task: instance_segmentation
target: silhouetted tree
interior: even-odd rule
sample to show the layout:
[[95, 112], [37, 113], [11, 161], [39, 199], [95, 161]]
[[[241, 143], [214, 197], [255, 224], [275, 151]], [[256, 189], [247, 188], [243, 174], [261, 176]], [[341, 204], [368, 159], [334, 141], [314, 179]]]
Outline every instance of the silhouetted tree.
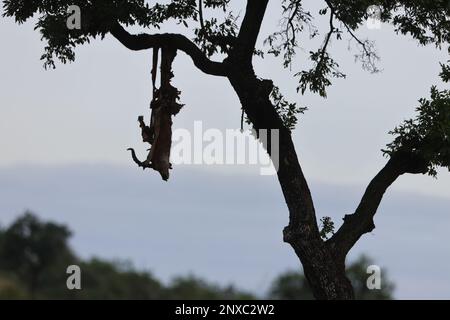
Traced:
[[[96, 37], [103, 37], [109, 33], [130, 50], [162, 49], [164, 62], [163, 99], [172, 110], [161, 109], [160, 100], [155, 100], [156, 110], [161, 111], [156, 116], [158, 125], [148, 127], [141, 122], [144, 141], [154, 143], [155, 128], [164, 133], [164, 140], [157, 142], [163, 151], [156, 152], [162, 159], [151, 152], [147, 160], [141, 163], [134, 155], [134, 159], [140, 166], [156, 168], [167, 180], [169, 162], [166, 156], [170, 150], [170, 116], [180, 109], [176, 103], [177, 91], [170, 87], [170, 67], [176, 50], [182, 51], [191, 57], [196, 67], [207, 74], [227, 78], [239, 98], [243, 111], [255, 129], [279, 130], [279, 163], [278, 178], [290, 213], [289, 224], [284, 230], [284, 241], [292, 245], [303, 266], [305, 274], [316, 299], [350, 299], [354, 297], [353, 289], [345, 271], [345, 257], [361, 236], [375, 229], [373, 218], [388, 187], [403, 174], [436, 174], [436, 167], [450, 167], [450, 92], [433, 87], [431, 97], [420, 101], [417, 118], [407, 121], [392, 132], [395, 136], [395, 141], [386, 148], [387, 163], [369, 184], [355, 212], [344, 217], [344, 223], [330, 239], [324, 240], [321, 236], [311, 195], [292, 141], [291, 130], [297, 121], [297, 117], [304, 109], [286, 101], [271, 80], [260, 79], [254, 72], [253, 59], [255, 55], [263, 56], [264, 51], [255, 48], [269, 0], [247, 0], [244, 14], [239, 18], [233, 13], [229, 0], [173, 0], [162, 3], [140, 0], [54, 0], [42, 1], [4, 0], [4, 14], [22, 23], [34, 15], [37, 20], [36, 28], [47, 42], [42, 58], [47, 66], [54, 66], [55, 57], [64, 62], [75, 60], [74, 48]], [[290, 67], [298, 48], [300, 35], [309, 32], [311, 37], [323, 36], [323, 44], [317, 49], [310, 49], [311, 69], [300, 70], [296, 75], [299, 82], [298, 90], [304, 93], [307, 89], [326, 97], [326, 89], [334, 78], [341, 78], [345, 76], [328, 51], [332, 39], [341, 40], [347, 37], [354, 40], [360, 51], [356, 54], [364, 69], [377, 73], [376, 61], [378, 57], [371, 41], [358, 39], [356, 31], [367, 20], [369, 5], [377, 5], [381, 21], [393, 26], [397, 33], [410, 36], [421, 45], [445, 46], [449, 44], [450, 37], [449, 24], [450, 8], [447, 0], [424, 1], [420, 0], [323, 0], [320, 12], [307, 11], [302, 0], [281, 0], [280, 5], [283, 12], [279, 29], [266, 39], [267, 53], [280, 56], [285, 67]], [[155, 30], [168, 20], [179, 23], [180, 34], [130, 34], [123, 26], [135, 25]], [[82, 13], [82, 28], [70, 30], [66, 26], [68, 5], [79, 5]], [[318, 15], [327, 16], [330, 22], [326, 31], [315, 29], [313, 22]], [[442, 79], [447, 82], [450, 77], [450, 66], [442, 65]], [[222, 54], [226, 57], [221, 63], [211, 59], [214, 54]], [[270, 140], [265, 146], [270, 156], [272, 151]]]
[[[346, 272], [353, 286], [356, 300], [385, 300], [393, 298], [392, 293], [393, 295], [394, 286], [387, 276], [385, 271], [383, 272], [381, 289], [369, 290], [366, 283], [368, 276], [367, 271], [367, 267], [374, 264], [373, 261], [365, 256], [361, 256], [360, 258], [350, 264], [347, 268]], [[274, 280], [270, 289], [268, 297], [271, 299], [292, 300], [310, 300], [314, 298], [312, 291], [304, 275], [299, 272], [290, 271], [280, 275]]]
[[242, 300], [255, 299], [255, 297], [250, 294], [236, 290], [233, 286], [223, 287], [211, 284], [201, 279], [194, 276], [189, 276], [185, 277], [176, 277], [168, 287], [166, 298], [176, 300], [188, 298], [194, 300]]
[[53, 223], [48, 223], [42, 222], [29, 212], [20, 217], [7, 229], [3, 232], [2, 239], [0, 243], [0, 270], [12, 273], [17, 276], [18, 280], [26, 286], [30, 293], [31, 297], [36, 297], [37, 291], [44, 291], [55, 283], [65, 286], [65, 273], [67, 266], [75, 261], [75, 257], [68, 245], [67, 241], [70, 236], [70, 231], [64, 226]]
[[[86, 261], [79, 258], [74, 254], [68, 242], [71, 232], [67, 226], [49, 222], [43, 222], [36, 216], [30, 213], [26, 213], [18, 218], [5, 230], [0, 229], [0, 299], [22, 299], [26, 298], [39, 299], [131, 299], [139, 300], [160, 299], [180, 299], [184, 300], [213, 299], [254, 299], [252, 295], [235, 289], [231, 286], [223, 287], [211, 284], [195, 276], [178, 277], [173, 280], [170, 285], [165, 286], [148, 272], [135, 270], [131, 264], [125, 261], [106, 261], [98, 258], [94, 258]], [[66, 271], [68, 265], [76, 264], [81, 268], [82, 290], [68, 290], [66, 283], [67, 276]]]

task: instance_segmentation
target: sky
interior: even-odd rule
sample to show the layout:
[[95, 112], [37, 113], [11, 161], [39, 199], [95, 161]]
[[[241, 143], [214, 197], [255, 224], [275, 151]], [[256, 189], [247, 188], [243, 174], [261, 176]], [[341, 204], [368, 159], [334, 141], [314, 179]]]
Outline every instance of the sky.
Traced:
[[[26, 209], [32, 210], [42, 217], [69, 224], [74, 232], [73, 246], [83, 256], [129, 259], [140, 268], [149, 269], [166, 281], [176, 274], [195, 273], [215, 282], [232, 283], [255, 292], [264, 292], [274, 276], [285, 270], [298, 268], [299, 263], [290, 247], [282, 242], [282, 229], [287, 224], [288, 214], [275, 176], [260, 176], [255, 167], [194, 165], [174, 167], [169, 183], [163, 183], [157, 173], [137, 170], [125, 148], [132, 146], [141, 154], [145, 153], [136, 119], [141, 114], [148, 115], [151, 87], [151, 52], [130, 52], [110, 36], [77, 49], [77, 62], [45, 71], [39, 58], [44, 46], [31, 22], [18, 27], [11, 19], [1, 18], [0, 86], [0, 223], [5, 226]], [[293, 136], [304, 172], [310, 182], [318, 216], [332, 216], [336, 224], [356, 207], [365, 187], [386, 161], [380, 150], [393, 139], [386, 133], [404, 120], [412, 117], [419, 98], [428, 97], [431, 85], [443, 86], [438, 79], [439, 63], [447, 59], [445, 52], [418, 46], [412, 39], [396, 35], [387, 25], [378, 30], [360, 29], [358, 34], [376, 41], [382, 73], [368, 74], [355, 62], [347, 41], [333, 42], [332, 52], [348, 79], [333, 82], [326, 99], [309, 94], [296, 94], [297, 81], [291, 75], [305, 64], [307, 52], [321, 43], [306, 40], [291, 70], [282, 68], [280, 61], [270, 57], [255, 60], [255, 70], [260, 77], [273, 79], [289, 99], [310, 108], [301, 118]], [[389, 190], [375, 219], [376, 229], [364, 237], [351, 252], [350, 260], [365, 252], [387, 271], [396, 285], [396, 298], [450, 298], [450, 250], [446, 227], [449, 223], [450, 177], [449, 172], [441, 170], [437, 179], [424, 176], [402, 176]], [[192, 130], [194, 121], [202, 120], [204, 128], [235, 129], [240, 127], [240, 107], [238, 99], [226, 79], [208, 76], [195, 69], [188, 57], [179, 52], [174, 64], [175, 84], [182, 92], [182, 102], [187, 105], [174, 120], [174, 127]], [[262, 41], [277, 25], [279, 9], [276, 1], [271, 1], [258, 46], [262, 47]]]

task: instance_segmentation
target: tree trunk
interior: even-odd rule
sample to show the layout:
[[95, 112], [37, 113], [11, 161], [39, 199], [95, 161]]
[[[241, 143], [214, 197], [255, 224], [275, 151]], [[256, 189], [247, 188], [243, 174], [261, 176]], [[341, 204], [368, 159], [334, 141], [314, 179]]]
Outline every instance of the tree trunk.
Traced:
[[[284, 127], [281, 120], [269, 98], [273, 85], [271, 81], [257, 79], [252, 68], [244, 66], [237, 61], [229, 62], [228, 77], [239, 98], [244, 110], [256, 130], [261, 129], [279, 129], [279, 166], [277, 174], [282, 191], [289, 210], [289, 224], [284, 231], [284, 241], [291, 245], [303, 266], [305, 275], [310, 285], [314, 295], [318, 299], [354, 299], [353, 287], [345, 274], [345, 257], [335, 256], [331, 247], [320, 238], [312, 198], [296, 154], [290, 131]], [[271, 142], [265, 147], [271, 156]]]

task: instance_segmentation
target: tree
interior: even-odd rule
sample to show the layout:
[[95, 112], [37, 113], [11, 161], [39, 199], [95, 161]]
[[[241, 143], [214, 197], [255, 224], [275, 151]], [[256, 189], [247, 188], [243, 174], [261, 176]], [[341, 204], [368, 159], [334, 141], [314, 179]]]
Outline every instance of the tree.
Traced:
[[133, 299], [137, 300], [152, 299], [160, 299], [163, 295], [165, 291], [161, 283], [157, 280], [148, 272], [140, 272], [136, 271], [130, 266], [121, 264], [117, 262], [113, 263], [95, 258], [89, 261], [85, 261], [80, 264], [80, 268], [82, 271], [83, 282], [82, 290], [77, 290], [67, 298], [84, 299]]
[[65, 270], [69, 264], [73, 264], [76, 260], [67, 242], [71, 232], [64, 226], [53, 223], [48, 223], [40, 221], [37, 217], [28, 212], [16, 220], [10, 227], [3, 232], [0, 243], [0, 270], [13, 274], [26, 286], [32, 298], [36, 298], [38, 292], [42, 293], [49, 287], [54, 287], [57, 283], [61, 286], [65, 285]]
[[177, 277], [173, 279], [170, 285], [167, 289], [167, 292], [164, 298], [174, 300], [181, 300], [185, 299], [194, 300], [250, 300], [256, 299], [251, 294], [237, 290], [233, 286], [221, 287], [217, 285], [211, 284], [201, 279], [194, 276], [188, 276], [186, 277]]
[[[81, 259], [75, 255], [68, 241], [71, 232], [67, 226], [50, 222], [45, 222], [29, 212], [17, 218], [6, 230], [0, 229], [0, 299], [87, 299], [91, 300], [100, 299], [133, 299], [137, 300], [170, 299], [194, 300], [203, 299], [228, 299], [232, 300], [255, 299], [251, 294], [236, 289], [232, 286], [222, 287], [193, 276], [175, 278], [169, 285], [165, 286], [149, 272], [136, 270], [128, 261], [108, 261], [97, 258], [86, 260]], [[66, 271], [68, 266], [75, 264], [80, 267], [82, 279], [82, 290], [69, 290], [66, 285], [68, 275]]]
[[[355, 298], [359, 300], [382, 300], [393, 299], [392, 294], [394, 287], [393, 283], [383, 274], [383, 283], [380, 290], [369, 290], [366, 285], [367, 277], [367, 267], [373, 264], [372, 260], [365, 256], [361, 256], [347, 267], [347, 275], [353, 285], [354, 289]], [[288, 271], [278, 276], [273, 282], [269, 292], [269, 299], [292, 300], [310, 300], [314, 298], [310, 287], [305, 277], [302, 273], [294, 271]]]
[[[436, 174], [436, 167], [450, 168], [450, 92], [433, 87], [430, 99], [421, 99], [417, 118], [407, 121], [394, 130], [395, 140], [384, 151], [388, 162], [369, 184], [355, 212], [344, 217], [344, 222], [330, 239], [322, 238], [317, 222], [313, 201], [292, 140], [291, 131], [303, 109], [286, 100], [272, 81], [258, 78], [253, 69], [254, 55], [264, 56], [263, 52], [255, 47], [267, 8], [268, 0], [247, 0], [242, 20], [234, 15], [229, 0], [173, 0], [163, 4], [141, 0], [56, 0], [42, 1], [4, 0], [4, 15], [15, 18], [18, 23], [22, 23], [34, 15], [38, 18], [36, 28], [47, 42], [42, 58], [46, 67], [54, 67], [56, 58], [64, 62], [75, 60], [74, 48], [98, 36], [103, 37], [109, 33], [130, 50], [154, 49], [156, 58], [158, 49], [162, 49], [162, 82], [160, 90], [154, 90], [154, 110], [155, 118], [148, 127], [140, 117], [143, 140], [152, 144], [152, 149], [146, 161], [140, 162], [133, 151], [133, 159], [143, 168], [152, 167], [160, 172], [164, 179], [168, 179], [171, 115], [179, 111], [178, 91], [170, 86], [171, 66], [177, 49], [189, 55], [198, 69], [207, 74], [227, 78], [239, 98], [243, 110], [254, 129], [279, 130], [279, 166], [277, 175], [289, 212], [289, 224], [284, 230], [284, 241], [290, 244], [302, 263], [306, 277], [316, 299], [350, 299], [354, 297], [353, 288], [345, 272], [345, 260], [348, 253], [361, 236], [375, 228], [373, 218], [387, 188], [403, 174]], [[322, 9], [318, 12], [307, 11], [302, 0], [282, 0], [281, 28], [266, 39], [269, 54], [280, 56], [285, 67], [289, 67], [295, 56], [300, 35], [309, 31], [311, 37], [323, 36], [323, 44], [316, 50], [311, 50], [310, 57], [313, 67], [296, 73], [299, 83], [298, 90], [303, 93], [308, 90], [326, 98], [326, 90], [334, 78], [346, 77], [329, 53], [331, 39], [341, 40], [346, 36], [354, 40], [360, 52], [356, 55], [366, 70], [377, 72], [376, 62], [378, 58], [372, 41], [359, 39], [355, 33], [373, 11], [367, 10], [369, 6], [375, 5], [381, 21], [393, 25], [397, 33], [410, 36], [421, 45], [433, 45], [440, 47], [450, 42], [450, 8], [446, 0], [427, 1], [415, 0], [324, 0]], [[168, 20], [179, 23], [180, 34], [130, 34], [123, 26], [137, 25], [144, 28], [157, 29]], [[68, 5], [78, 5], [83, 15], [81, 29], [66, 28]], [[314, 27], [313, 21], [319, 14], [329, 18], [329, 29], [321, 32]], [[442, 79], [447, 82], [450, 78], [450, 66], [442, 64]], [[211, 59], [217, 54], [226, 56], [221, 63]], [[273, 157], [270, 139], [265, 145], [268, 154]], [[221, 21], [217, 18], [222, 10], [225, 16]], [[181, 32], [192, 35], [192, 41]]]

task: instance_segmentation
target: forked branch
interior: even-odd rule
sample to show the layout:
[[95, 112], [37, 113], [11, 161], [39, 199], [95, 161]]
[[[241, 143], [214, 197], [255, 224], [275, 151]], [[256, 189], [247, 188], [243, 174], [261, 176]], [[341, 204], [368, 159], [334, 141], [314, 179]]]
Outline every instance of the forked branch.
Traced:
[[404, 152], [399, 152], [391, 157], [385, 166], [374, 178], [370, 183], [367, 188], [354, 214], [344, 216], [344, 223], [328, 242], [334, 247], [338, 256], [344, 258], [361, 236], [372, 231], [375, 227], [373, 219], [382, 200], [383, 196], [392, 183], [396, 181], [400, 176], [406, 173], [417, 174], [423, 174], [427, 172], [428, 163], [420, 157]]

